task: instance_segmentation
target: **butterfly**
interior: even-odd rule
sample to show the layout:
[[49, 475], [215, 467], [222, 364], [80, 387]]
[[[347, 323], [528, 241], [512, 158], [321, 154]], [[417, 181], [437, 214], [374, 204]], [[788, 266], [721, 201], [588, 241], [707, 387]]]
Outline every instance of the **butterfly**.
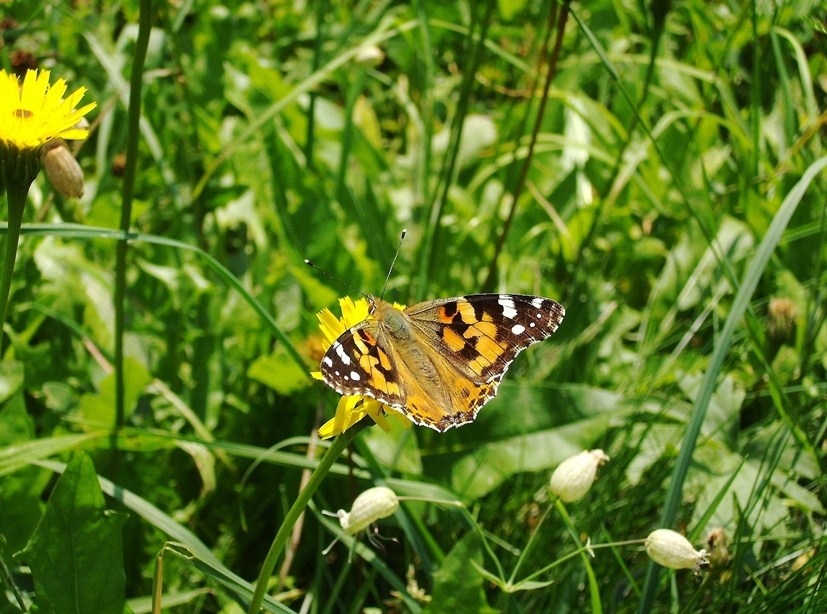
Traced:
[[341, 395], [362, 395], [371, 397], [399, 411], [413, 422], [441, 432], [473, 421], [482, 407], [495, 396], [501, 380], [517, 354], [554, 333], [564, 318], [565, 308], [553, 299], [529, 295], [492, 293], [461, 296], [427, 301], [401, 309], [381, 299], [371, 298], [370, 316], [341, 334], [326, 351], [320, 366], [322, 379]]

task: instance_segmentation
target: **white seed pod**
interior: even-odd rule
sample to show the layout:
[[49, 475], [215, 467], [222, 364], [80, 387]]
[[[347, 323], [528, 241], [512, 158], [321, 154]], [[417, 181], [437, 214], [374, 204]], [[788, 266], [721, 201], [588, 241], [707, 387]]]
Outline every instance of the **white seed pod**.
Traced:
[[397, 496], [390, 488], [379, 486], [368, 489], [357, 496], [352, 505], [350, 513], [340, 509], [337, 513], [342, 528], [346, 534], [352, 535], [366, 528], [371, 524], [379, 519], [390, 516], [398, 509], [399, 505]]
[[46, 143], [41, 150], [41, 161], [51, 184], [59, 194], [67, 198], [79, 198], [83, 195], [84, 181], [82, 170], [63, 139], [57, 138]]
[[564, 502], [572, 502], [580, 499], [588, 492], [595, 480], [598, 467], [611, 459], [601, 450], [597, 449], [589, 451], [584, 451], [563, 461], [554, 471], [550, 480], [550, 491]]
[[644, 547], [647, 553], [656, 563], [671, 569], [697, 569], [702, 565], [708, 564], [708, 556], [705, 550], [695, 550], [690, 542], [683, 535], [668, 529], [657, 529], [649, 534]]
[[383, 51], [378, 46], [369, 46], [361, 49], [356, 55], [355, 60], [357, 64], [368, 68], [372, 68], [378, 66], [384, 61], [385, 55]]

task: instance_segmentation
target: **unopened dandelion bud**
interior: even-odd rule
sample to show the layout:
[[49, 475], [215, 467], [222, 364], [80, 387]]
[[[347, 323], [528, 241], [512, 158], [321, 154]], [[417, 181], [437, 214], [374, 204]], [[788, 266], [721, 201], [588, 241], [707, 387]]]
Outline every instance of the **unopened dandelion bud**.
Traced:
[[360, 50], [356, 55], [355, 60], [358, 64], [367, 68], [372, 68], [378, 66], [384, 61], [385, 55], [383, 51], [379, 47], [373, 46], [369, 46]]
[[68, 148], [63, 139], [57, 138], [46, 143], [41, 150], [41, 161], [50, 182], [57, 192], [64, 197], [80, 198], [83, 194], [83, 174], [80, 166]]
[[390, 488], [380, 486], [368, 489], [357, 496], [352, 505], [350, 513], [340, 509], [337, 513], [342, 528], [346, 534], [352, 535], [366, 528], [377, 520], [390, 516], [398, 509], [399, 503], [396, 495]]
[[784, 297], [775, 297], [770, 299], [767, 309], [768, 323], [767, 329], [769, 336], [773, 341], [782, 342], [791, 340], [794, 335], [797, 313], [797, 309], [795, 304], [791, 299]]
[[711, 530], [704, 541], [704, 544], [708, 553], [711, 566], [719, 568], [724, 566], [729, 562], [730, 556], [727, 536], [723, 528], [719, 528]]
[[705, 550], [695, 550], [691, 543], [683, 535], [668, 529], [658, 529], [649, 534], [644, 547], [647, 553], [656, 563], [671, 569], [697, 569], [702, 565], [708, 564], [708, 556]]
[[601, 450], [597, 449], [589, 451], [584, 451], [563, 461], [554, 471], [550, 480], [550, 488], [551, 492], [565, 502], [577, 501], [587, 494], [595, 480], [598, 467], [611, 459]]

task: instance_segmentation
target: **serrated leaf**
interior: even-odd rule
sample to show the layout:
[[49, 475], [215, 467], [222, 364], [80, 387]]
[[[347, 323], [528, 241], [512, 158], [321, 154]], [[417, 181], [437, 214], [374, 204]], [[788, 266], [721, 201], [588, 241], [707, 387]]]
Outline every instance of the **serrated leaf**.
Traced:
[[26, 549], [16, 556], [30, 565], [36, 592], [35, 602], [41, 613], [76, 614], [122, 614], [125, 610], [125, 581], [121, 529], [125, 516], [105, 509], [104, 499], [93, 463], [87, 455], [81, 454], [74, 458], [56, 484], [45, 511]]

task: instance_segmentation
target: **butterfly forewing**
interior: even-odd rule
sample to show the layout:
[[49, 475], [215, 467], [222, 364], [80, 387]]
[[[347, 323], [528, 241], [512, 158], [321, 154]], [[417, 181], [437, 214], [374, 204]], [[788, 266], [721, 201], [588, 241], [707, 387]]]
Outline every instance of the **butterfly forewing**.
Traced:
[[553, 300], [537, 296], [513, 294], [477, 294], [438, 300], [414, 305], [406, 311], [426, 340], [462, 374], [476, 382], [486, 382], [500, 379], [517, 354], [531, 345], [548, 337], [556, 331], [565, 314], [563, 306]]
[[399, 385], [399, 370], [392, 345], [387, 339], [380, 322], [373, 320], [366, 320], [354, 326], [340, 336], [327, 351], [321, 363], [321, 371], [324, 381], [342, 395], [368, 395], [394, 407], [404, 404], [404, 394]]

